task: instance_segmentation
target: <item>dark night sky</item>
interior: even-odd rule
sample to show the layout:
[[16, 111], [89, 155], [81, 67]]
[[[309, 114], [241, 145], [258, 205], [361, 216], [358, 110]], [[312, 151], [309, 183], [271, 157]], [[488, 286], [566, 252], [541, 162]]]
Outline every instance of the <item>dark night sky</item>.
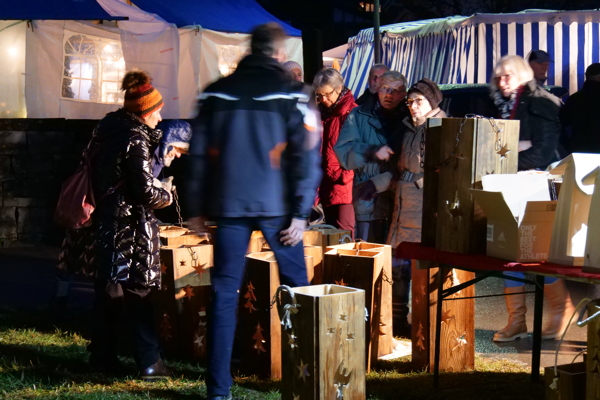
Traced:
[[[365, 12], [359, 3], [372, 3], [374, 0], [256, 0], [266, 9], [280, 19], [302, 30], [311, 29], [318, 29], [321, 33], [324, 50], [347, 42], [348, 38], [355, 35], [362, 29], [373, 26], [373, 13]], [[470, 15], [474, 13], [490, 12], [494, 13], [503, 12], [516, 12], [528, 9], [572, 10], [593, 9], [600, 7], [600, 2], [596, 0], [417, 0], [380, 0], [381, 10], [381, 25], [394, 23], [456, 15]]]

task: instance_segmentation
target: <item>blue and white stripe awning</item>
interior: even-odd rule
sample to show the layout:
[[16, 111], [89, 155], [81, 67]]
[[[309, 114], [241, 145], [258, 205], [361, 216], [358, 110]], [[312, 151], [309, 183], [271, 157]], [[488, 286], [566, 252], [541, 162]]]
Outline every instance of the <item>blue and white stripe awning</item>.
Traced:
[[[583, 85], [585, 68], [591, 63], [600, 62], [600, 10], [563, 12], [542, 10], [530, 10], [514, 14], [476, 14], [470, 17], [454, 17], [381, 26], [382, 63], [404, 74], [410, 84], [426, 77], [438, 83], [448, 84], [457, 83], [487, 83], [493, 67], [499, 58], [508, 54], [515, 54], [526, 57], [533, 48], [547, 51], [555, 62], [550, 65], [547, 84], [566, 87], [572, 94]], [[356, 95], [360, 95], [366, 88], [369, 67], [373, 64], [373, 29], [365, 29], [349, 40], [349, 49], [341, 70], [347, 85]]]

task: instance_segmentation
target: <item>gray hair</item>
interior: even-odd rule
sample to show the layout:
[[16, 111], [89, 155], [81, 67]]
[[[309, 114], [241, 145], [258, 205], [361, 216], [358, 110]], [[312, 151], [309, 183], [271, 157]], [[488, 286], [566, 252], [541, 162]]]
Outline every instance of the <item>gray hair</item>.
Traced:
[[408, 88], [407, 81], [404, 75], [397, 71], [389, 71], [387, 72], [386, 72], [380, 76], [378, 82], [378, 86], [382, 85], [384, 81], [387, 82], [395, 82], [400, 81], [405, 88]]
[[341, 74], [336, 70], [332, 68], [328, 68], [320, 71], [315, 75], [313, 82], [313, 86], [314, 90], [326, 85], [330, 86], [334, 89], [345, 86], [344, 80]]
[[378, 64], [375, 64], [370, 68], [369, 75], [374, 71], [379, 69], [383, 69], [387, 72], [388, 71], [390, 71], [390, 69], [387, 65], [380, 63], [376, 63]]
[[490, 83], [490, 90], [492, 93], [498, 90], [496, 79], [501, 69], [509, 69], [514, 73], [515, 77], [519, 83], [521, 85], [534, 79], [534, 73], [528, 62], [520, 56], [516, 55], [507, 55], [500, 58], [494, 67]]

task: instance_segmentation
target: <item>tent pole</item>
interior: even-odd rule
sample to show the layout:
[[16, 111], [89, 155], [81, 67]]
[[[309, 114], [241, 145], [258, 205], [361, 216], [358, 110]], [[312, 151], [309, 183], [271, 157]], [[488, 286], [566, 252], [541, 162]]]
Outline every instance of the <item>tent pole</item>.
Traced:
[[381, 63], [381, 59], [380, 48], [381, 50], [380, 41], [381, 40], [380, 33], [380, 0], [374, 0], [374, 59], [375, 64]]

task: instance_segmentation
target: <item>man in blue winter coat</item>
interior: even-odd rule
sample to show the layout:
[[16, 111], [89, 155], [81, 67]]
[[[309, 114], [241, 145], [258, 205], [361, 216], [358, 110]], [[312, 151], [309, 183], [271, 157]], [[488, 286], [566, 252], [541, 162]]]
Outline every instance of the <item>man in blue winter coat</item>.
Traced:
[[294, 287], [308, 285], [302, 245], [303, 234], [320, 179], [320, 160], [318, 154], [320, 119], [311, 102], [312, 98], [304, 85], [291, 79], [280, 63], [285, 58], [284, 43], [286, 36], [282, 28], [276, 22], [255, 27], [252, 33], [251, 54], [242, 59], [234, 73], [208, 86], [201, 96], [190, 149], [191, 168], [187, 184], [188, 203], [191, 207], [191, 227], [201, 231], [206, 218], [217, 221], [214, 255], [214, 266], [211, 276], [213, 295], [209, 328], [209, 361], [207, 378], [208, 400], [224, 400], [232, 398], [230, 390], [232, 384], [230, 365], [236, 321], [237, 302], [244, 274], [244, 257], [252, 230], [261, 230], [278, 262], [281, 283]]

